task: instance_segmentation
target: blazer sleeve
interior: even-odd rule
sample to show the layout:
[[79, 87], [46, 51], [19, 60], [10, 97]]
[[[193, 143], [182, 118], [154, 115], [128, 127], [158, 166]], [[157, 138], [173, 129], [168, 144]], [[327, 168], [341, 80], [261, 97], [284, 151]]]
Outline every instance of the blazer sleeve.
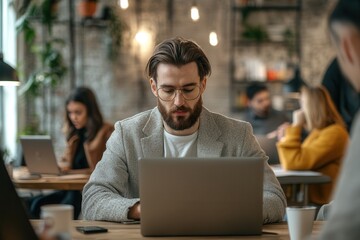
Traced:
[[296, 126], [291, 126], [286, 129], [285, 138], [277, 143], [277, 147], [281, 164], [284, 169], [291, 170], [305, 170], [318, 169], [322, 167], [335, 159], [340, 159], [345, 151], [348, 140], [348, 134], [345, 128], [336, 124], [334, 124], [322, 130], [313, 130], [305, 140], [303, 144], [301, 141], [301, 128]]
[[115, 130], [107, 142], [107, 147], [103, 155], [102, 159], [97, 165], [88, 182], [84, 187], [83, 192], [82, 211], [84, 219], [91, 220], [101, 220], [118, 222], [127, 220], [128, 209], [140, 200], [133, 197], [135, 195], [129, 188], [129, 175], [128, 168], [134, 168], [134, 166], [130, 166], [131, 162], [127, 164], [122, 131], [121, 124], [117, 123], [115, 126]]

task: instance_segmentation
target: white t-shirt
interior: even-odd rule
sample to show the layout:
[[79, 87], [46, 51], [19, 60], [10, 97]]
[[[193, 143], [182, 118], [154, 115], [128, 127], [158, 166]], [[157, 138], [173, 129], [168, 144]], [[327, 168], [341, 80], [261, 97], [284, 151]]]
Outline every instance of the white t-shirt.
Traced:
[[169, 133], [164, 130], [164, 157], [197, 157], [197, 143], [198, 131], [190, 135], [184, 136], [179, 136], [173, 135]]

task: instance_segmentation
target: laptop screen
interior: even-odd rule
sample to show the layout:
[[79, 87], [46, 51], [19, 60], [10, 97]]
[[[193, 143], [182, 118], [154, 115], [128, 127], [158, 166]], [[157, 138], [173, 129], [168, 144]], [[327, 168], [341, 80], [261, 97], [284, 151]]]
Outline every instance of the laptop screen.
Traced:
[[152, 158], [144, 158], [139, 160], [141, 215], [141, 231], [144, 236], [197, 235], [252, 235], [261, 234], [263, 218], [262, 213], [263, 175], [264, 159], [260, 158], [162, 158], [158, 159]]
[[53, 174], [60, 175], [61, 172], [57, 164], [57, 162], [53, 147], [52, 141], [50, 136], [42, 135], [29, 135], [27, 136], [20, 136], [20, 140], [25, 160], [28, 169], [31, 174]]
[[28, 219], [26, 212], [22, 203], [15, 190], [11, 180], [8, 174], [4, 165], [4, 162], [0, 158], [0, 188], [1, 192], [0, 203], [0, 239], [25, 240], [29, 240], [38, 239]]

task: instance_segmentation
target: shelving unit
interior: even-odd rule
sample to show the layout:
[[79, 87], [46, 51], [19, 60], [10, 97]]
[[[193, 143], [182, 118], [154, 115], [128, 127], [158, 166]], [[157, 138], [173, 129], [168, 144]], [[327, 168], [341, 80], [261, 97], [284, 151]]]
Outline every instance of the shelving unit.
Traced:
[[[246, 87], [253, 82], [262, 82], [268, 86], [273, 96], [280, 96], [286, 98], [289, 91], [286, 87], [290, 80], [295, 79], [299, 77], [300, 61], [301, 57], [300, 24], [302, 5], [300, 0], [291, 0], [273, 1], [269, 0], [257, 1], [247, 1], [233, 0], [231, 7], [231, 21], [230, 25], [231, 29], [230, 44], [230, 108], [231, 112], [242, 112], [247, 104], [246, 91]], [[287, 105], [284, 103], [284, 110], [292, 110], [293, 104]], [[261, 5], [256, 5], [256, 2], [261, 2]], [[288, 94], [292, 98], [295, 94]]]

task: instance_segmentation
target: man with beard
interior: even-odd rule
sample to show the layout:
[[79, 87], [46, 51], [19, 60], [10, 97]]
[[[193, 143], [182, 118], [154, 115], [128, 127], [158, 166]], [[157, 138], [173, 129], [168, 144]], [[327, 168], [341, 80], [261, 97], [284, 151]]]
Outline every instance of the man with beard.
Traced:
[[206, 56], [198, 45], [192, 41], [181, 38], [172, 38], [159, 44], [147, 64], [147, 71], [152, 92], [157, 99], [157, 107], [116, 123], [114, 132], [107, 143], [107, 148], [101, 160], [83, 190], [83, 217], [89, 220], [124, 221], [131, 219], [140, 219], [141, 213], [139, 194], [138, 173], [138, 158], [143, 157], [230, 157], [263, 157], [265, 168], [264, 172], [263, 219], [264, 223], [281, 221], [284, 214], [286, 203], [284, 194], [273, 172], [267, 163], [267, 158], [252, 133], [251, 124], [239, 121], [211, 112], [202, 106], [202, 95], [205, 91], [207, 80], [211, 72], [211, 66]]
[[263, 84], [257, 83], [249, 85], [246, 89], [246, 93], [248, 100], [248, 108], [245, 116], [243, 120], [250, 122], [253, 128], [254, 134], [259, 135], [271, 135], [275, 138], [276, 134], [270, 134], [274, 131], [282, 124], [289, 121], [285, 113], [276, 110], [272, 108], [271, 95], [269, 89]]

